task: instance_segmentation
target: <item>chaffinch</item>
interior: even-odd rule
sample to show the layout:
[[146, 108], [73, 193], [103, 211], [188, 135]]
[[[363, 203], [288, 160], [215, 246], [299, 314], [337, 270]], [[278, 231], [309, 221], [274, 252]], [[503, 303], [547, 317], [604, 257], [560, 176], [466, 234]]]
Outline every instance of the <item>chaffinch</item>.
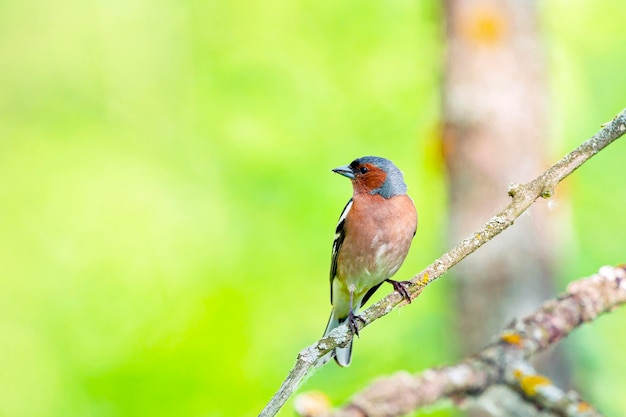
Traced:
[[[388, 159], [372, 156], [366, 156], [356, 159], [348, 165], [333, 169], [334, 172], [351, 179], [353, 192], [339, 219], [333, 244], [330, 274], [332, 312], [324, 334], [325, 337], [330, 331], [346, 322], [354, 334], [358, 335], [357, 316], [358, 310], [385, 281], [391, 283], [397, 291], [410, 301], [410, 297], [403, 283], [389, 279], [398, 271], [406, 256], [417, 227], [417, 213], [412, 200], [406, 193], [407, 188], [401, 171]], [[351, 359], [352, 339], [347, 346], [335, 348], [335, 360], [341, 366], [349, 366]]]

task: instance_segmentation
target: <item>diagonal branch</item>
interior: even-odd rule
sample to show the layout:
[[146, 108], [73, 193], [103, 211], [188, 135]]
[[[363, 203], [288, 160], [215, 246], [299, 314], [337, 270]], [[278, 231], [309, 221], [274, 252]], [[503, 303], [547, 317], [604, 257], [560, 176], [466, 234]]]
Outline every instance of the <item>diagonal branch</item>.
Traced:
[[519, 393], [528, 403], [563, 416], [599, 416], [600, 414], [574, 392], [564, 392], [553, 384], [547, 377], [537, 374], [526, 360], [538, 353], [554, 345], [578, 327], [617, 307], [626, 303], [626, 266], [616, 267], [604, 266], [596, 275], [570, 283], [566, 293], [545, 303], [539, 310], [518, 322], [514, 322], [500, 334], [496, 341], [477, 354], [467, 358], [456, 365], [430, 370], [415, 376], [405, 372], [377, 380], [364, 390], [354, 396], [349, 404], [324, 417], [389, 417], [406, 415], [421, 407], [434, 403], [446, 397], [455, 399], [476, 396], [495, 384], [505, 384]]
[[[412, 278], [409, 288], [411, 299], [415, 299], [425, 287], [471, 253], [513, 224], [515, 220], [540, 197], [547, 198], [551, 196], [557, 184], [601, 150], [626, 133], [626, 108], [610, 122], [606, 123], [597, 133], [529, 183], [525, 184], [511, 184], [507, 193], [512, 197], [511, 202], [495, 216], [488, 220], [486, 224]], [[321, 366], [329, 360], [329, 353], [336, 346], [345, 344], [353, 336], [346, 326], [340, 326], [325, 337], [300, 352], [296, 363], [279, 389], [259, 415], [259, 417], [271, 417], [275, 415], [311, 371]], [[400, 295], [394, 292], [370, 307], [361, 314], [363, 321], [358, 323], [359, 330], [392, 311], [394, 307], [407, 304]]]

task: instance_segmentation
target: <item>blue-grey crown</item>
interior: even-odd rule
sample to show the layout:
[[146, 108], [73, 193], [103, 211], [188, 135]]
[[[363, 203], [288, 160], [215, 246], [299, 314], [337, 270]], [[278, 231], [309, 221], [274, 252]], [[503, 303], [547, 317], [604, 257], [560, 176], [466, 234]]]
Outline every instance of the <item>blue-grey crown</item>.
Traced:
[[382, 186], [371, 191], [372, 194], [379, 194], [385, 198], [389, 198], [395, 195], [399, 195], [406, 194], [407, 188], [402, 173], [393, 162], [385, 158], [374, 156], [365, 156], [355, 160], [350, 166], [355, 166], [361, 164], [372, 164], [383, 170], [387, 174], [386, 179]]

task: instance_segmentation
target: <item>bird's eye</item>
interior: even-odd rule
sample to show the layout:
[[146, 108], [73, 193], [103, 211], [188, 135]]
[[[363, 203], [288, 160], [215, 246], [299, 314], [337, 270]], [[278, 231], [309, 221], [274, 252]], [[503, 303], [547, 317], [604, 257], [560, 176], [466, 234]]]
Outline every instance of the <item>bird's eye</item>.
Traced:
[[367, 167], [363, 166], [359, 168], [359, 170], [361, 174], [365, 174], [369, 171]]

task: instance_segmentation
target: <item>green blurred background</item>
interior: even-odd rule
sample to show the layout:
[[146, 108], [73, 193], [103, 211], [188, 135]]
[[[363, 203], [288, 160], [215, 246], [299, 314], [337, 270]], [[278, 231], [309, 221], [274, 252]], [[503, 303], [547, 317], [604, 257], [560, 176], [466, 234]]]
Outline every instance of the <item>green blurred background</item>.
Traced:
[[[422, 221], [413, 248], [398, 277], [408, 278], [445, 250], [446, 193], [438, 138], [442, 40], [441, 5], [436, 1], [334, 2], [296, 1], [131, 1], [26, 0], [0, 3], [0, 417], [103, 416], [255, 416], [279, 386], [300, 350], [321, 336], [329, 314], [328, 271], [335, 222], [351, 191], [349, 182], [329, 170], [367, 153], [389, 157], [403, 169]], [[550, 82], [550, 163], [588, 137], [625, 106], [626, 10], [618, 1], [559, 1], [540, 2]], [[403, 369], [415, 371], [456, 361], [453, 309], [448, 300], [449, 284], [444, 277], [413, 304], [369, 327], [357, 343], [351, 368], [325, 367], [307, 381], [302, 390], [323, 390], [338, 404], [374, 377]], [[573, 220], [573, 232], [560, 252], [559, 291], [572, 279], [592, 273], [601, 265], [625, 262], [624, 139], [600, 154], [557, 188], [554, 221]], [[626, 413], [626, 364], [623, 358], [625, 311], [618, 311], [577, 332], [564, 343], [575, 366], [576, 388], [609, 415]], [[280, 415], [293, 415], [291, 401]], [[448, 415], [443, 406], [428, 413]]]

